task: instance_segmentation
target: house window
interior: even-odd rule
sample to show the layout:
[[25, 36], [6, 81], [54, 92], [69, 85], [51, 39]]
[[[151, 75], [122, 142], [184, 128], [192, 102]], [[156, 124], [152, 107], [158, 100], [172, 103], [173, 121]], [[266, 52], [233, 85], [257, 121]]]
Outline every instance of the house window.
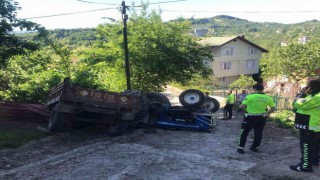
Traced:
[[220, 77], [219, 80], [221, 82], [225, 82], [226, 81], [226, 77]]
[[253, 55], [257, 54], [257, 48], [251, 47], [249, 47], [248, 53], [250, 54], [248, 55]]
[[230, 70], [231, 68], [231, 61], [227, 61], [229, 62], [225, 62], [221, 63], [221, 69], [224, 70]]
[[233, 54], [233, 47], [224, 47], [222, 50], [222, 55], [227, 56], [232, 56]]
[[254, 69], [256, 66], [256, 61], [254, 60], [247, 60], [247, 69]]

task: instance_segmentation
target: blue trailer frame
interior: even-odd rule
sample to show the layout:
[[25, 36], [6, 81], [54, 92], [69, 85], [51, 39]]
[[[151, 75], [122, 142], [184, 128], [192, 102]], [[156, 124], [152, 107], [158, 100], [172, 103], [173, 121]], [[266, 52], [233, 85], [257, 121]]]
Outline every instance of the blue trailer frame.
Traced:
[[164, 108], [163, 108], [160, 114], [160, 118], [156, 121], [156, 125], [159, 127], [175, 129], [183, 129], [199, 131], [206, 131], [208, 132], [212, 130], [216, 125], [216, 117], [214, 113], [211, 113], [203, 109], [198, 109], [186, 108], [182, 106], [174, 106], [176, 107]]

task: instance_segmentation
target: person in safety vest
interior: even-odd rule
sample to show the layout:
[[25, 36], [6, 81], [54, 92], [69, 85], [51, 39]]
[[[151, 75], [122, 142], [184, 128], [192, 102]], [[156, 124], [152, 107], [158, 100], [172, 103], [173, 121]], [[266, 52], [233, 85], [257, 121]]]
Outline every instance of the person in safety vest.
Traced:
[[300, 139], [301, 158], [299, 163], [297, 165], [293, 165], [289, 166], [291, 170], [297, 171], [308, 172], [313, 172], [312, 165], [319, 165], [319, 148], [320, 139], [319, 141], [320, 135], [320, 78], [313, 80], [309, 81], [307, 87], [303, 89], [301, 95], [294, 101], [293, 106], [296, 110], [295, 123], [295, 128], [299, 129]]
[[264, 87], [262, 84], [258, 83], [253, 86], [254, 93], [247, 95], [245, 99], [239, 107], [245, 110], [244, 119], [241, 125], [241, 132], [237, 152], [243, 154], [248, 135], [251, 130], [254, 129], [254, 139], [253, 143], [249, 149], [254, 152], [259, 152], [257, 148], [259, 147], [261, 143], [263, 130], [268, 116], [271, 113], [275, 110], [275, 104], [272, 98], [264, 93], [263, 94]]
[[233, 108], [234, 102], [235, 104], [236, 97], [232, 92], [230, 89], [227, 93], [227, 95], [225, 99], [226, 104], [224, 108], [224, 118], [221, 120], [232, 119]]

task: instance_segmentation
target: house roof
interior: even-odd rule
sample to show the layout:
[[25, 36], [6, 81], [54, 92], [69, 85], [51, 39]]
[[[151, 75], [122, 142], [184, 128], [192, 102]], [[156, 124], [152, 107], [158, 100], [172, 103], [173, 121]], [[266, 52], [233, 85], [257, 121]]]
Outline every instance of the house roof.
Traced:
[[200, 44], [204, 46], [216, 47], [223, 46], [223, 45], [235, 40], [238, 39], [243, 41], [260, 50], [263, 52], [269, 52], [269, 51], [254, 43], [244, 38], [244, 36], [233, 36], [231, 37], [212, 37], [203, 39], [199, 41]]

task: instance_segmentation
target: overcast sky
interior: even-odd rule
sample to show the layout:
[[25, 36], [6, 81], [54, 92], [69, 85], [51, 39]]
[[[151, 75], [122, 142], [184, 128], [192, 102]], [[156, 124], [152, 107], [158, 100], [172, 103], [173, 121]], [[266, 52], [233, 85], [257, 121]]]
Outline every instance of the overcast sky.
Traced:
[[[168, 3], [153, 4], [149, 6], [149, 9], [162, 9], [162, 19], [165, 21], [182, 17], [188, 18], [192, 17], [196, 18], [211, 17], [218, 15], [228, 15], [257, 22], [297, 23], [315, 19], [320, 20], [320, 0], [261, 0], [183, 0], [179, 2], [170, 2], [175, 0], [149, 0], [149, 3], [167, 2]], [[90, 2], [107, 3], [112, 5], [87, 3], [76, 0], [16, 0], [22, 9], [18, 11], [18, 17], [23, 18], [42, 17], [44, 18], [34, 18], [29, 20], [40, 24], [49, 29], [63, 28], [67, 29], [72, 28], [78, 28], [95, 27], [99, 24], [108, 22], [102, 17], [107, 17], [120, 20], [121, 16], [119, 9], [122, 0], [84, 0]], [[84, 13], [50, 17], [44, 17], [42, 16], [46, 16], [72, 13], [83, 12]], [[133, 1], [137, 5], [141, 4], [139, 0], [130, 1], [126, 0], [126, 4], [131, 5]], [[85, 13], [85, 11], [91, 11]]]

